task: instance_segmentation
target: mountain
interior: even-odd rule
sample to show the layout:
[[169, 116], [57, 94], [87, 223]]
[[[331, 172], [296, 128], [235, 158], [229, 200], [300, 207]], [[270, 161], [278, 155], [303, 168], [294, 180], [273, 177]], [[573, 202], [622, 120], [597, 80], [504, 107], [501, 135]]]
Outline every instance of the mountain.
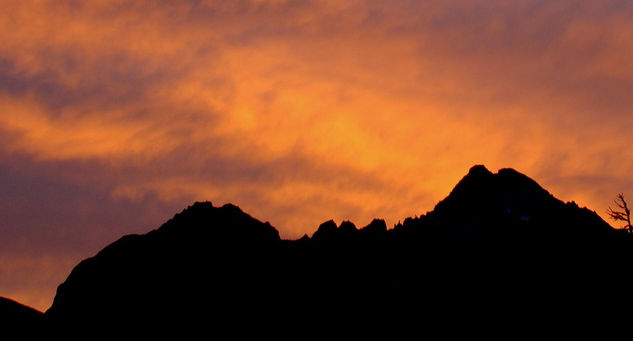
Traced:
[[497, 313], [498, 322], [538, 308], [541, 317], [554, 317], [562, 311], [584, 310], [620, 295], [611, 288], [630, 281], [630, 261], [633, 250], [633, 238], [623, 231], [613, 229], [594, 212], [557, 199], [531, 179], [511, 168], [492, 173], [482, 166], [475, 166], [433, 210], [419, 217], [406, 219], [391, 230], [378, 218], [360, 229], [347, 220], [338, 225], [333, 221], [323, 222], [312, 235], [293, 241], [280, 239], [278, 231], [268, 223], [257, 220], [230, 203], [216, 208], [210, 202], [195, 203], [155, 230], [143, 235], [128, 235], [109, 245], [96, 255], [81, 262], [58, 288], [53, 304], [45, 314], [48, 325], [62, 333], [87, 328], [91, 330], [132, 330], [159, 334], [164, 331], [183, 330], [199, 332], [272, 335], [291, 326], [312, 331], [354, 330], [355, 326], [381, 326], [403, 318], [418, 325], [430, 317], [460, 315], [466, 322], [482, 317], [482, 307]]
[[0, 297], [0, 319], [2, 327], [1, 329], [4, 335], [9, 331], [14, 333], [18, 333], [27, 337], [39, 336], [37, 328], [41, 328], [44, 320], [44, 314], [32, 308], [26, 306], [7, 298]]

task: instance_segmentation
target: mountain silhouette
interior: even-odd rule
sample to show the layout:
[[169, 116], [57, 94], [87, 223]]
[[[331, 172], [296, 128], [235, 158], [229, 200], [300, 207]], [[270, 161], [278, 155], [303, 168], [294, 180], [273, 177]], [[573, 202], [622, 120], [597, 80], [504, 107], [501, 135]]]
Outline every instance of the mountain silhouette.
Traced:
[[223, 331], [235, 336], [255, 331], [263, 336], [291, 326], [311, 330], [354, 329], [356, 321], [380, 321], [379, 325], [407, 317], [421, 323], [425, 317], [461, 314], [469, 321], [481, 315], [481, 306], [498, 312], [498, 318], [539, 308], [540, 316], [555, 317], [558, 312], [598, 306], [614, 294], [613, 285], [630, 282], [630, 262], [633, 250], [633, 239], [625, 231], [613, 229], [594, 212], [557, 199], [531, 179], [513, 169], [501, 169], [496, 174], [476, 165], [433, 210], [419, 217], [407, 218], [389, 230], [383, 220], [375, 219], [367, 226], [358, 228], [351, 222], [324, 221], [312, 235], [295, 240], [282, 240], [275, 228], [250, 216], [231, 203], [217, 208], [207, 201], [191, 205], [158, 228], [144, 235], [126, 235], [78, 265], [58, 288], [53, 304], [45, 314], [46, 326], [62, 333], [87, 328], [91, 330], [132, 330], [159, 333], [163, 330]]
[[0, 297], [0, 320], [4, 326], [4, 330], [8, 329], [9, 327], [18, 330], [23, 328], [23, 332], [29, 332], [29, 326], [38, 325], [42, 323], [44, 318], [44, 314], [36, 310], [4, 297]]

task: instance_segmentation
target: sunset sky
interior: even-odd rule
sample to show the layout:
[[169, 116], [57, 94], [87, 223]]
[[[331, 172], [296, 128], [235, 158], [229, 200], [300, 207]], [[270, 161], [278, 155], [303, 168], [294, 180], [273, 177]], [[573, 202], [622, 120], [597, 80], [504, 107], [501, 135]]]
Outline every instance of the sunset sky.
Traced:
[[509, 166], [533, 178], [561, 200], [574, 201], [603, 215], [618, 191], [633, 198], [633, 1], [282, 1], [30, 1], [0, 0], [0, 294], [44, 311], [51, 305], [56, 289], [78, 262], [125, 234], [149, 232], [194, 201], [207, 200], [218, 206], [231, 201], [261, 221], [270, 221], [286, 239], [312, 233], [321, 221], [348, 219], [363, 227], [375, 217], [386, 219], [388, 225], [433, 209], [473, 164], [484, 164], [492, 171]]

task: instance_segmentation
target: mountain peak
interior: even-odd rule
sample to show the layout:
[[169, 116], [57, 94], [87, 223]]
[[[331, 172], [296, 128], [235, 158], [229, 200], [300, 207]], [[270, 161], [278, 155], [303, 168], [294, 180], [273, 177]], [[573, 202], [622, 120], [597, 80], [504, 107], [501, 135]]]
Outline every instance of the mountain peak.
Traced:
[[325, 222], [321, 224], [320, 224], [316, 232], [313, 234], [312, 239], [317, 240], [321, 240], [328, 239], [335, 235], [336, 235], [337, 229], [338, 229], [336, 224], [333, 220], [329, 220]]
[[450, 193], [448, 198], [461, 195], [464, 193], [471, 193], [476, 192], [483, 191], [490, 186], [495, 176], [496, 175], [488, 170], [485, 166], [481, 165], [476, 165], [471, 167], [469, 171], [457, 184]]
[[541, 193], [549, 193], [540, 186], [537, 182], [525, 175], [511, 168], [502, 168], [496, 173], [492, 173], [483, 165], [476, 165], [471, 167], [467, 175], [462, 178], [454, 188], [449, 197], [456, 192], [466, 191], [487, 190], [491, 190], [493, 186], [497, 189], [510, 191], [520, 189], [524, 192], [527, 190]]
[[471, 167], [468, 173], [469, 176], [488, 176], [493, 174], [483, 165], [473, 165], [475, 166]]
[[492, 173], [484, 165], [475, 165], [469, 171], [458, 183], [447, 197], [438, 204], [435, 209], [435, 214], [445, 215], [453, 215], [459, 212], [461, 216], [466, 213], [471, 215], [477, 212], [503, 212], [518, 211], [526, 213], [544, 207], [562, 203], [540, 186], [537, 182], [525, 175], [511, 168], [502, 168], [496, 173]]
[[382, 219], [373, 219], [371, 223], [361, 229], [361, 231], [363, 231], [373, 233], [378, 233], [387, 231], [387, 229], [386, 222]]
[[208, 237], [214, 235], [224, 238], [226, 237], [233, 238], [247, 234], [261, 235], [260, 234], [268, 235], [270, 240], [279, 240], [279, 235], [277, 230], [268, 223], [263, 223], [244, 212], [240, 207], [230, 203], [225, 204], [220, 207], [214, 207], [211, 202], [196, 202], [177, 214], [158, 229], [157, 232], [175, 235], [181, 234], [188, 234], [193, 238], [198, 238], [202, 236]]
[[354, 223], [350, 221], [346, 220], [340, 224], [340, 225], [338, 229], [343, 233], [348, 233], [357, 231], [357, 229]]

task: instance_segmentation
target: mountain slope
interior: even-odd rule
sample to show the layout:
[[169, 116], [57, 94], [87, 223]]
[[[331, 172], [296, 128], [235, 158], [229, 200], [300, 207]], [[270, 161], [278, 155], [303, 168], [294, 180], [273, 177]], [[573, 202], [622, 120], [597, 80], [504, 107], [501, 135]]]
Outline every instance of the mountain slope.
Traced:
[[[66, 281], [59, 286], [55, 300], [47, 315], [54, 320], [83, 320], [86, 314], [105, 321], [115, 319], [122, 323], [126, 321], [137, 324], [138, 320], [157, 319], [177, 311], [187, 318], [194, 318], [195, 314], [188, 316], [187, 311], [198, 311], [193, 305], [212, 305], [209, 301], [224, 300], [227, 291], [234, 290], [245, 286], [247, 281], [257, 281], [265, 274], [261, 273], [280, 242], [278, 232], [267, 223], [263, 223], [252, 218], [233, 205], [226, 205], [220, 208], [213, 207], [210, 203], [196, 203], [157, 229], [145, 235], [128, 235], [108, 246], [95, 256], [80, 263], [71, 273]], [[251, 289], [261, 295], [266, 285], [262, 285]], [[239, 264], [239, 268], [232, 266]]]
[[3, 327], [2, 330], [5, 334], [8, 333], [20, 334], [26, 336], [37, 336], [39, 331], [41, 330], [44, 319], [44, 314], [36, 310], [9, 299], [0, 296], [0, 320]]
[[440, 241], [441, 248], [448, 252], [455, 252], [466, 246], [481, 248], [485, 246], [494, 249], [506, 247], [529, 257], [533, 253], [529, 250], [538, 244], [541, 252], [569, 252], [573, 249], [585, 256], [599, 256], [584, 246], [588, 243], [595, 247], [602, 243], [610, 243], [616, 240], [628, 240], [626, 233], [620, 230], [615, 230], [594, 212], [584, 208], [579, 208], [574, 202], [565, 203], [557, 199], [531, 179], [526, 176], [511, 169], [502, 169], [495, 175], [482, 166], [474, 166], [469, 172], [455, 187], [447, 197], [436, 205], [433, 211], [419, 218], [409, 219], [395, 229], [413, 230], [434, 235], [436, 239], [431, 239], [437, 246]]
[[[387, 229], [384, 221], [377, 220], [360, 229], [348, 221], [337, 226], [333, 221], [324, 222], [312, 236], [293, 241], [281, 240], [276, 229], [251, 217], [232, 204], [214, 208], [209, 202], [194, 204], [157, 229], [145, 235], [125, 236], [78, 265], [59, 287], [53, 305], [45, 314], [49, 322], [64, 331], [80, 326], [114, 326], [139, 330], [146, 326], [172, 328], [235, 330], [244, 325], [257, 326], [263, 330], [278, 328], [279, 324], [300, 324], [309, 321], [323, 321], [325, 316], [377, 318], [387, 312], [402, 312], [415, 305], [416, 314], [445, 311], [449, 307], [496, 305], [515, 308], [540, 303], [564, 302], [573, 305], [580, 292], [585, 299], [600, 297], [613, 283], [630, 280], [627, 268], [633, 246], [631, 237], [622, 231], [614, 230], [596, 214], [573, 203], [563, 203], [526, 176], [510, 169], [503, 169], [494, 175], [482, 166], [475, 166], [432, 211], [418, 218], [408, 218], [393, 229]], [[330, 328], [341, 321], [324, 322]]]

